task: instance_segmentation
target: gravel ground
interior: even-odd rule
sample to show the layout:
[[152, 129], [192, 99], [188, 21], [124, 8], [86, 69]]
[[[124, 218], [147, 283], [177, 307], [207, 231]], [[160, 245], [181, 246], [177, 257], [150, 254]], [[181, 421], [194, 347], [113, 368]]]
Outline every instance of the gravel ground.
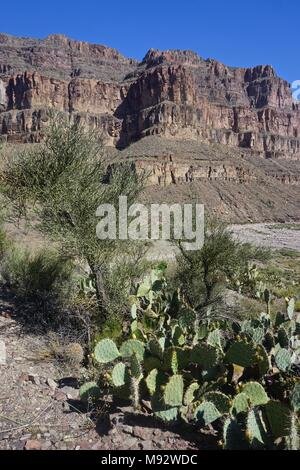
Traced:
[[282, 229], [279, 224], [259, 223], [257, 224], [253, 224], [233, 225], [230, 227], [235, 237], [244, 242], [249, 242], [253, 244], [276, 249], [292, 249], [300, 252], [300, 224], [299, 226], [299, 230], [288, 228], [288, 225], [282, 224]]

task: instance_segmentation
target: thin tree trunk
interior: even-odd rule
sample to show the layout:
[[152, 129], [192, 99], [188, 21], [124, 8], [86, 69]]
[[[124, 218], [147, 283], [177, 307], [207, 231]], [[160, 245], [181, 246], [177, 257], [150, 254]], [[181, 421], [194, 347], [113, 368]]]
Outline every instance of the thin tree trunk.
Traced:
[[103, 274], [100, 267], [96, 266], [89, 260], [88, 259], [88, 263], [93, 276], [95, 280], [95, 283], [96, 295], [99, 306], [101, 308], [103, 315], [103, 319], [100, 320], [103, 321], [106, 319], [106, 311], [107, 303], [108, 299], [105, 287], [105, 283], [104, 281]]

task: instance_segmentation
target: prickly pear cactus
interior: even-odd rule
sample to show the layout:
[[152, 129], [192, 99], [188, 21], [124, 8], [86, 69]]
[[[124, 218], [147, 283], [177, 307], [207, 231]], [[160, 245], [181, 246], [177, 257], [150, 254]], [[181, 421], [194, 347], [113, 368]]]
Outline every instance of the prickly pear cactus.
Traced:
[[244, 367], [251, 367], [255, 365], [256, 361], [256, 351], [255, 347], [251, 343], [247, 343], [243, 341], [235, 341], [230, 347], [227, 352], [225, 356], [225, 361], [234, 364]]
[[200, 321], [195, 311], [189, 307], [179, 291], [171, 297], [165, 290], [165, 283], [161, 271], [157, 271], [142, 282], [137, 296], [131, 296], [131, 324], [121, 345], [107, 338], [98, 342], [94, 352], [94, 360], [102, 366], [99, 381], [82, 385], [80, 393], [83, 401], [97, 400], [103, 387], [99, 388], [98, 383], [108, 384], [113, 395], [132, 400], [133, 407], [138, 410], [142, 398], [150, 403], [153, 415], [158, 419], [171, 423], [181, 420], [200, 429], [209, 425], [221, 439], [224, 449], [275, 449], [279, 448], [296, 449], [299, 445], [300, 380], [298, 376], [300, 360], [300, 341], [298, 337], [300, 324], [294, 313], [294, 302], [287, 298], [287, 311], [283, 314], [277, 314], [274, 320], [270, 314], [270, 291], [264, 293], [269, 312], [241, 322], [211, 319], [210, 313]]
[[104, 364], [112, 362], [119, 357], [120, 354], [116, 345], [112, 340], [108, 339], [104, 339], [97, 343], [97, 344], [94, 351], [94, 357], [97, 362], [101, 364]]
[[195, 409], [194, 414], [194, 419], [198, 424], [199, 426], [203, 427], [214, 422], [222, 416], [222, 412], [221, 414], [213, 403], [208, 401], [205, 401], [202, 403]]
[[218, 364], [220, 356], [218, 351], [216, 348], [206, 344], [198, 344], [192, 349], [190, 359], [192, 363], [199, 365], [202, 369], [206, 370], [210, 369], [214, 367]]
[[283, 371], [283, 372], [287, 371], [290, 367], [292, 362], [291, 357], [291, 356], [288, 350], [283, 348], [280, 348], [276, 354], [275, 357], [275, 363], [279, 370]]
[[142, 361], [144, 356], [145, 351], [145, 347], [143, 343], [141, 341], [133, 339], [130, 339], [121, 344], [120, 353], [123, 358], [129, 358], [134, 355], [136, 355], [138, 359], [138, 360]]
[[252, 406], [263, 405], [269, 402], [269, 398], [262, 385], [256, 382], [248, 382], [243, 386], [242, 391], [248, 398]]
[[250, 403], [249, 400], [248, 396], [244, 393], [239, 393], [234, 397], [230, 411], [230, 412], [232, 416], [237, 416], [241, 414], [246, 414], [249, 410]]

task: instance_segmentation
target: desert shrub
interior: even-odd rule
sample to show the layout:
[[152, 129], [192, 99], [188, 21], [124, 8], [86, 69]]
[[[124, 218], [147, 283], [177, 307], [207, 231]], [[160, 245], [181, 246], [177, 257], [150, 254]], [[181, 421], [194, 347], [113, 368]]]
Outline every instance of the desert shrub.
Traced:
[[110, 296], [108, 292], [111, 288], [106, 285], [105, 278], [108, 263], [116, 263], [119, 253], [131, 255], [132, 244], [127, 241], [111, 240], [99, 240], [96, 235], [96, 228], [99, 221], [95, 214], [100, 204], [109, 203], [118, 209], [119, 195], [126, 196], [130, 206], [136, 199], [143, 187], [144, 176], [136, 174], [130, 163], [124, 162], [112, 165], [109, 171], [101, 136], [76, 123], [70, 123], [60, 115], [55, 115], [49, 122], [44, 143], [31, 149], [26, 149], [14, 158], [7, 159], [6, 165], [2, 172], [2, 191], [12, 207], [15, 218], [24, 217], [31, 218], [36, 229], [40, 230], [44, 236], [54, 241], [65, 255], [87, 266], [94, 282], [99, 316], [103, 322], [108, 314]]
[[9, 248], [10, 244], [10, 243], [7, 237], [6, 232], [0, 222], [0, 260], [2, 259], [7, 249]]
[[[131, 298], [131, 313], [132, 319], [129, 331], [118, 344], [109, 338], [103, 339], [96, 344], [94, 352], [94, 362], [100, 366], [101, 376], [98, 383], [94, 381], [83, 385], [80, 391], [83, 400], [96, 400], [102, 395], [104, 382], [115, 398], [130, 398], [135, 409], [140, 408], [142, 399], [149, 401], [153, 415], [158, 419], [171, 423], [181, 421], [200, 429], [213, 428], [218, 442], [226, 449], [299, 449], [299, 438], [298, 434], [300, 403], [299, 360], [300, 343], [298, 336], [300, 327], [299, 316], [294, 313], [294, 299], [287, 301], [285, 313], [279, 313], [273, 321], [267, 313], [261, 314], [260, 318], [238, 322], [225, 320], [217, 322], [208, 317], [198, 325], [194, 311], [181, 304], [180, 294], [169, 294], [163, 271], [155, 269], [138, 288], [135, 296]], [[183, 314], [176, 319], [174, 314], [179, 308]]]
[[34, 252], [32, 252], [28, 249], [14, 246], [7, 253], [3, 260], [1, 268], [1, 273], [4, 280], [16, 293], [24, 298], [35, 302], [40, 303], [52, 297], [58, 298], [58, 296], [62, 295], [70, 284], [73, 271], [73, 265], [68, 259], [62, 258], [59, 254], [54, 251], [46, 249]]
[[234, 239], [231, 233], [226, 226], [215, 221], [207, 221], [206, 225], [204, 243], [202, 249], [192, 252], [185, 251], [180, 244], [181, 254], [178, 258], [178, 263], [177, 272], [175, 276], [175, 282], [182, 290], [191, 305], [200, 310], [216, 302], [220, 291], [225, 286], [235, 289], [241, 292], [247, 292], [255, 290], [256, 280], [253, 282], [249, 274], [249, 270], [254, 260], [266, 260], [269, 256], [269, 251], [260, 248], [256, 248], [249, 244], [239, 242]]

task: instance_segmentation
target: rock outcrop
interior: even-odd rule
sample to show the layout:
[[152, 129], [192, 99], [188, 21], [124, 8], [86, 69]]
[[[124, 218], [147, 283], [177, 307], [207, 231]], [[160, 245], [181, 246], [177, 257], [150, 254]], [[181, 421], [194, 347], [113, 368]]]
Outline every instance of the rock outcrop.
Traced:
[[[141, 62], [126, 58], [113, 48], [69, 39], [62, 35], [52, 35], [43, 40], [15, 37], [0, 33], [0, 140], [11, 143], [26, 142], [35, 143], [41, 141], [51, 110], [58, 110], [75, 120], [101, 130], [106, 138], [106, 144], [122, 158], [133, 158], [137, 169], [145, 169], [150, 173], [149, 184], [161, 186], [160, 194], [165, 194], [163, 187], [188, 184], [194, 188], [202, 188], [208, 183], [210, 189], [199, 193], [204, 202], [209, 190], [216, 210], [224, 205], [224, 213], [236, 206], [237, 217], [251, 213], [254, 220], [258, 211], [264, 218], [281, 217], [288, 218], [300, 217], [300, 201], [297, 188], [300, 183], [300, 107], [293, 99], [289, 83], [277, 76], [273, 68], [268, 65], [246, 68], [229, 67], [215, 60], [201, 58], [195, 52], [178, 50], [162, 51], [150, 49]], [[243, 207], [235, 203], [235, 191], [245, 199]], [[280, 201], [280, 191], [285, 199], [284, 206]], [[250, 209], [250, 201], [257, 209]]]
[[300, 159], [300, 111], [297, 103], [293, 102], [289, 83], [277, 76], [273, 68], [269, 65], [245, 69], [229, 67], [212, 59], [204, 60], [194, 52], [173, 50], [163, 52], [151, 49], [141, 63], [125, 58], [115, 50], [108, 47], [71, 40], [62, 35], [52, 35], [43, 40], [16, 38], [12, 36], [0, 34], [0, 133], [3, 139], [11, 141], [38, 141], [49, 109], [56, 109], [68, 113], [74, 118], [83, 120], [104, 129], [110, 144], [122, 148], [147, 135], [162, 135], [168, 138], [192, 139], [254, 150], [258, 155], [269, 158]]

